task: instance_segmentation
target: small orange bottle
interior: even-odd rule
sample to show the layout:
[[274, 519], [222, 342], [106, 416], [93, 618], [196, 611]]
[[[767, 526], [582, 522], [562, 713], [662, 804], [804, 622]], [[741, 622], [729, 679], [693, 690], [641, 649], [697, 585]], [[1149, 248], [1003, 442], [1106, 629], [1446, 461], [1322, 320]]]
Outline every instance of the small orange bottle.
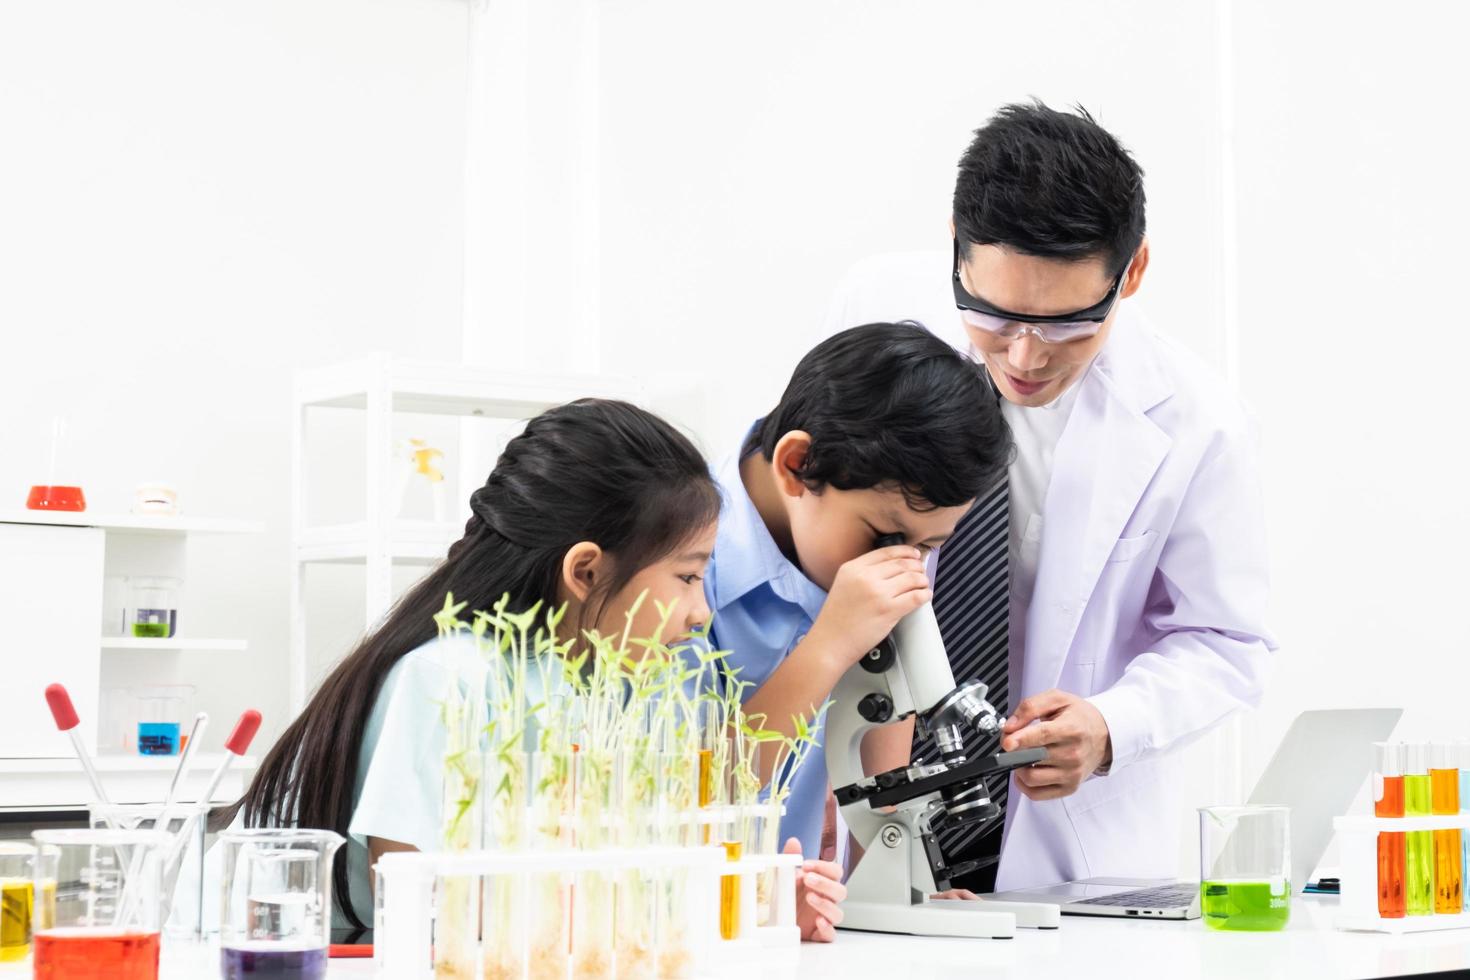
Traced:
[[[1386, 918], [1401, 918], [1405, 916], [1404, 878], [1405, 872], [1406, 838], [1403, 832], [1380, 832], [1377, 839], [1377, 879], [1379, 916]], [[1375, 743], [1373, 747], [1374, 763], [1373, 783], [1374, 795], [1374, 816], [1382, 818], [1403, 818], [1404, 811], [1403, 746], [1397, 743]]]

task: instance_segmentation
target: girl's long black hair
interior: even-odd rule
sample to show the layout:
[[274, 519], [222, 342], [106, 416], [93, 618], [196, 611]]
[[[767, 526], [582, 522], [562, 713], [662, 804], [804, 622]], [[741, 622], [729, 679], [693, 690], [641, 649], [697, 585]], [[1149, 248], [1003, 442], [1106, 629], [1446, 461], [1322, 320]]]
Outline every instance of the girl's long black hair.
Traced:
[[[243, 807], [247, 826], [286, 825], [330, 829], [346, 837], [352, 812], [360, 743], [384, 678], [399, 659], [437, 634], [434, 618], [450, 592], [470, 610], [489, 609], [508, 593], [513, 611], [557, 598], [563, 558], [573, 543], [596, 542], [614, 561], [613, 575], [589, 598], [584, 608], [600, 607], [642, 568], [661, 559], [718, 517], [719, 491], [697, 449], [668, 423], [635, 406], [619, 401], [587, 399], [554, 408], [531, 420], [522, 433], [509, 442], [485, 484], [471, 498], [472, 515], [461, 538], [442, 561], [397, 603], [381, 626], [366, 636], [320, 685], [310, 702], [269, 751], [242, 799], [215, 815], [214, 826], [226, 826]], [[337, 903], [350, 923], [363, 928], [352, 906], [345, 854], [339, 851], [332, 874]]]

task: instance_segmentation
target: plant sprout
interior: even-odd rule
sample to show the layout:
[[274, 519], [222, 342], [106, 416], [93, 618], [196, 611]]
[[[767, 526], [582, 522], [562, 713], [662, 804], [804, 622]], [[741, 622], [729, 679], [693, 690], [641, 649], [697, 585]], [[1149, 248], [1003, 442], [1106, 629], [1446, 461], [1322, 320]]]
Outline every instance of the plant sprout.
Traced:
[[[589, 629], [562, 640], [566, 607], [511, 610], [509, 596], [464, 620], [465, 606], [450, 595], [435, 619], [440, 637], [471, 637], [479, 652], [478, 664], [462, 671], [445, 696], [445, 813], [442, 846], [447, 850], [552, 851], [569, 848], [692, 846], [723, 843], [713, 815], [724, 804], [780, 810], [800, 766], [815, 746], [825, 705], [807, 718], [794, 718], [792, 736], [765, 729], [763, 717], [747, 717], [740, 706], [748, 687], [702, 633], [673, 645], [658, 640], [673, 621], [674, 607], [658, 604], [659, 627], [651, 638], [633, 636], [634, 620], [646, 597], [635, 602], [622, 629], [608, 636]], [[622, 977], [686, 976], [693, 965], [684, 874], [578, 872], [574, 879], [549, 871], [487, 876], [481, 891], [475, 878], [445, 878], [439, 884], [435, 942], [436, 977], [474, 976], [476, 942], [484, 978], [610, 974], [614, 967]], [[760, 755], [773, 750], [776, 762], [769, 788], [762, 785]]]

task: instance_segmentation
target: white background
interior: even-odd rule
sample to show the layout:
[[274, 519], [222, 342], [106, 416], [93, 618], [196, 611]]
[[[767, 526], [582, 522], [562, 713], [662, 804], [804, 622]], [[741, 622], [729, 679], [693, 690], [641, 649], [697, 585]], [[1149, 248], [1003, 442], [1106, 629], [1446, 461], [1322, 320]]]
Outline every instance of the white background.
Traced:
[[[1461, 367], [1470, 351], [1465, 313], [1464, 38], [1470, 16], [1449, 4], [1099, 2], [1032, 4], [810, 0], [716, 5], [665, 0], [497, 0], [472, 19], [465, 0], [75, 0], [8, 0], [0, 15], [0, 501], [17, 506], [45, 464], [49, 418], [60, 410], [72, 421], [60, 475], [83, 481], [96, 510], [121, 510], [134, 483], [173, 480], [193, 513], [266, 520], [265, 536], [195, 545], [186, 612], [212, 634], [249, 636], [249, 655], [109, 654], [113, 678], [179, 677], [200, 685], [202, 705], [222, 719], [256, 703], [273, 735], [285, 722], [289, 382], [292, 371], [373, 350], [633, 374], [650, 384], [654, 402], [718, 456], [777, 395], [793, 363], [816, 335], [830, 290], [851, 261], [877, 251], [944, 247], [954, 165], [970, 134], [999, 104], [1032, 96], [1088, 106], [1145, 167], [1154, 260], [1139, 300], [1157, 323], [1229, 374], [1262, 424], [1280, 666], [1263, 710], [1242, 722], [1241, 754], [1222, 736], [1199, 750], [1198, 799], [1247, 789], [1290, 717], [1307, 706], [1407, 705], [1406, 735], [1470, 734], [1463, 692], [1470, 678], [1458, 616], [1467, 530]], [[324, 665], [345, 649], [361, 605], [359, 583], [348, 570], [314, 578], [313, 662]], [[355, 429], [341, 419], [324, 461], [351, 518]]]

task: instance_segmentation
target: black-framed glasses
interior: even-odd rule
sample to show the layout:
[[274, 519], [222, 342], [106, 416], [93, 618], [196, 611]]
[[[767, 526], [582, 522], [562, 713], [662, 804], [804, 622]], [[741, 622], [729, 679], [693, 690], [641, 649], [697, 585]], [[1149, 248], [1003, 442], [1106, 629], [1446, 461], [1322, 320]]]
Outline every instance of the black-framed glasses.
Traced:
[[1078, 311], [1053, 315], [1020, 314], [998, 308], [969, 293], [961, 282], [959, 261], [960, 246], [957, 236], [954, 241], [952, 280], [955, 301], [965, 324], [1002, 339], [1012, 340], [1029, 331], [1045, 343], [1064, 343], [1086, 339], [1096, 335], [1111, 312], [1117, 300], [1121, 285], [1131, 267], [1131, 260], [1114, 280], [1106, 295], [1097, 304]]

